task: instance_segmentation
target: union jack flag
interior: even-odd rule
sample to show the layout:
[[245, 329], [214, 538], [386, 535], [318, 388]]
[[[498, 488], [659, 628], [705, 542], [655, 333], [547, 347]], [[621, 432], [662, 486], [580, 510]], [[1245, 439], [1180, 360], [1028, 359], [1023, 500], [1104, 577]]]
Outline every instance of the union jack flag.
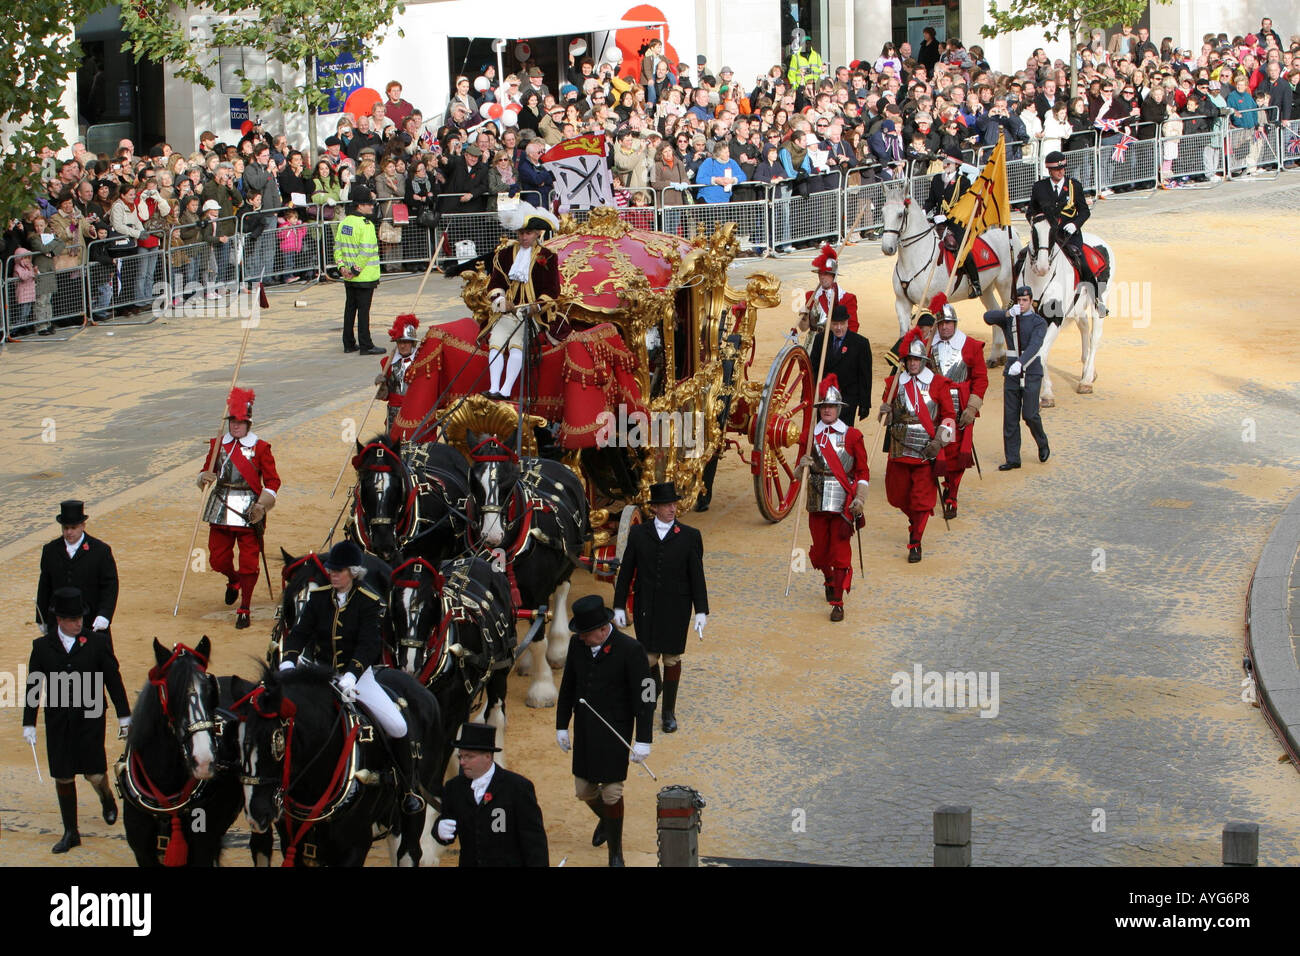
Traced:
[[1094, 125], [1099, 129], [1105, 132], [1115, 133], [1120, 131], [1120, 121], [1109, 119], [1097, 119]]
[[1300, 155], [1300, 137], [1293, 134], [1289, 139], [1286, 148], [1286, 153], [1289, 155]]
[[1115, 145], [1112, 157], [1112, 161], [1116, 163], [1124, 163], [1126, 159], [1126, 152], [1130, 145], [1136, 141], [1129, 133], [1124, 132], [1119, 142]]

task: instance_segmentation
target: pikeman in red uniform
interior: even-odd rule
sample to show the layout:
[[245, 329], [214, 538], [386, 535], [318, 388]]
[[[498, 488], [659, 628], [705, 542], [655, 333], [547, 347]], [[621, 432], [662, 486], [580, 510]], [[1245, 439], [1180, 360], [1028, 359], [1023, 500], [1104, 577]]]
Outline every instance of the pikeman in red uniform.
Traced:
[[398, 343], [391, 364], [387, 355], [381, 361], [381, 370], [374, 382], [379, 387], [378, 397], [387, 400], [387, 428], [390, 433], [400, 411], [407, 388], [406, 374], [414, 360], [414, 353], [418, 340], [418, 319], [412, 314], [397, 315], [394, 325], [388, 332], [390, 340]]
[[818, 416], [809, 453], [800, 460], [800, 466], [808, 469], [807, 511], [812, 542], [808, 560], [823, 573], [826, 598], [831, 607], [830, 621], [844, 620], [843, 595], [850, 590], [852, 573], [852, 535], [864, 522], [862, 515], [869, 482], [868, 458], [862, 433], [839, 420], [840, 408], [844, 405], [836, 376], [832, 374], [824, 378], [818, 390], [818, 400], [815, 404]]
[[[254, 391], [234, 387], [228, 398], [227, 430], [218, 449], [216, 439], [210, 439], [210, 449], [197, 482], [201, 490], [214, 481], [216, 485], [208, 499], [202, 518], [210, 524], [209, 543], [210, 567], [226, 576], [225, 604], [231, 605], [240, 600], [236, 618], [236, 628], [250, 627], [250, 603], [258, 576], [258, 564], [262, 549], [262, 536], [266, 514], [274, 505], [281, 483], [269, 444], [250, 431]], [[237, 573], [234, 564], [235, 542], [239, 544], [239, 562]]]
[[903, 370], [887, 378], [879, 419], [889, 422], [888, 437], [889, 453], [885, 482], [888, 502], [906, 515], [909, 521], [908, 562], [915, 563], [922, 559], [921, 542], [925, 527], [937, 501], [938, 481], [936, 470], [941, 471], [945, 462], [940, 451], [955, 438], [955, 414], [951, 396], [952, 384], [928, 368], [926, 349], [919, 339], [912, 339], [903, 357]]
[[930, 343], [931, 367], [952, 384], [950, 392], [957, 418], [958, 433], [956, 439], [944, 448], [945, 477], [941, 493], [945, 520], [956, 517], [958, 491], [964, 472], [974, 462], [973, 439], [973, 425], [979, 414], [988, 385], [987, 368], [983, 352], [984, 343], [968, 336], [957, 329], [957, 315], [952, 305], [944, 301], [936, 313], [936, 333]]
[[844, 291], [837, 282], [839, 260], [837, 252], [831, 244], [826, 244], [812, 262], [812, 270], [818, 274], [818, 287], [805, 293], [805, 304], [799, 315], [799, 330], [804, 331], [821, 329], [832, 316], [837, 305], [843, 305], [848, 312], [850, 332], [858, 333], [859, 329], [858, 309], [855, 295]]

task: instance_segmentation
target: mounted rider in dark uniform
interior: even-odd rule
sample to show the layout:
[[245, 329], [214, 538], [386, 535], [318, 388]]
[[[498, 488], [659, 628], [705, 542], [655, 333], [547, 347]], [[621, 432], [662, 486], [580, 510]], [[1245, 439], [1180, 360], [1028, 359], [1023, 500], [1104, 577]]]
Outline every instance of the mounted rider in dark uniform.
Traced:
[[[943, 245], [955, 254], [959, 251], [967, 228], [960, 223], [948, 219], [951, 210], [972, 186], [971, 179], [959, 170], [963, 161], [959, 152], [949, 151], [943, 156], [943, 170], [932, 177], [929, 193], [923, 209], [936, 227], [940, 228], [940, 238]], [[968, 254], [961, 266], [972, 287], [972, 299], [980, 296], [981, 288], [977, 265], [973, 256]]]
[[1083, 249], [1083, 227], [1090, 214], [1083, 187], [1079, 180], [1066, 175], [1067, 162], [1063, 153], [1055, 150], [1046, 156], [1045, 164], [1050, 176], [1036, 182], [1032, 188], [1030, 204], [1027, 208], [1027, 216], [1031, 224], [1040, 214], [1050, 222], [1053, 236], [1078, 272], [1081, 283], [1092, 283], [1099, 314], [1104, 317], [1106, 313], [1103, 284], [1088, 265]]

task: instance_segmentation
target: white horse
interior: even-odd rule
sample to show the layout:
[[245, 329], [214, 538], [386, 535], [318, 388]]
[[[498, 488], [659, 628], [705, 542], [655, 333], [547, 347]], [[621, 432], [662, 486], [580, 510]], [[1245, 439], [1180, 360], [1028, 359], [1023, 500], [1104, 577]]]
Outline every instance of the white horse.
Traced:
[[[901, 336], [911, 327], [912, 305], [929, 303], [934, 295], [947, 288], [950, 274], [945, 262], [937, 262], [940, 251], [940, 240], [919, 202], [890, 189], [882, 213], [884, 227], [880, 250], [887, 256], [899, 255], [892, 277]], [[986, 309], [1004, 308], [1009, 307], [1014, 259], [1020, 246], [1011, 229], [994, 228], [986, 231], [981, 236], [998, 258], [998, 266], [981, 270], [981, 299]], [[971, 283], [963, 274], [948, 297], [950, 302], [971, 298]], [[994, 330], [994, 356], [1005, 352], [1000, 330]]]
[[[1043, 385], [1040, 403], [1042, 407], [1054, 407], [1055, 403], [1048, 363], [1052, 346], [1067, 322], [1077, 323], [1081, 336], [1081, 360], [1083, 368], [1076, 390], [1082, 394], [1092, 393], [1096, 375], [1095, 363], [1103, 328], [1103, 311], [1098, 309], [1091, 283], [1077, 283], [1074, 267], [1061, 248], [1050, 241], [1050, 224], [1046, 218], [1040, 217], [1031, 224], [1030, 244], [1026, 252], [1026, 266], [1017, 280], [1031, 288], [1039, 313], [1048, 319], [1048, 327], [1041, 353]], [[1116, 266], [1114, 254], [1102, 240], [1085, 232], [1082, 241], [1107, 257], [1110, 265], [1109, 281], [1113, 281]], [[1102, 283], [1101, 294], [1104, 303], [1106, 283]]]

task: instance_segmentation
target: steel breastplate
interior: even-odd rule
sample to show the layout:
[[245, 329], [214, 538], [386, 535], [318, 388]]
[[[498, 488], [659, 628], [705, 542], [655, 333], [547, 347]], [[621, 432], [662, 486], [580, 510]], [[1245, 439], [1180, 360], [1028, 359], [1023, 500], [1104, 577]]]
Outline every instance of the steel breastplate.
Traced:
[[390, 395], [405, 395], [409, 386], [405, 374], [411, 363], [404, 363], [398, 358], [390, 367], [387, 373], [387, 387]]
[[222, 451], [223, 460], [214, 489], [208, 498], [202, 520], [211, 523], [233, 527], [249, 527], [250, 523], [245, 516], [258, 497], [244, 477], [233, 464], [230, 455], [243, 453], [242, 447], [236, 443], [229, 456]]
[[[890, 428], [890, 457], [904, 457], [925, 458], [924, 449], [931, 439], [918, 415], [907, 407], [901, 386], [894, 398]], [[929, 385], [916, 380], [917, 391], [933, 422], [938, 418], [938, 405], [931, 395]]]
[[[969, 378], [969, 370], [960, 351], [946, 348], [934, 348], [932, 352], [938, 372], [944, 377], [953, 383], [964, 382]], [[954, 388], [950, 390], [955, 412], [961, 412], [960, 389]]]
[[[814, 462], [809, 474], [809, 487], [806, 507], [808, 512], [841, 512], [847, 502], [848, 494], [830, 468], [816, 440], [814, 440], [810, 452]], [[853, 457], [846, 444], [846, 434], [832, 430], [828, 433], [830, 443], [840, 461], [846, 475], [851, 475], [854, 463]]]

